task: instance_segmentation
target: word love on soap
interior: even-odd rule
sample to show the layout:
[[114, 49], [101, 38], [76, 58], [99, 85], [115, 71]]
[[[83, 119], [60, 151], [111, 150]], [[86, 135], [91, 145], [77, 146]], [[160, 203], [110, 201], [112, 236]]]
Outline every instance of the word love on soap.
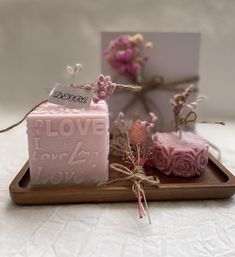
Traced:
[[32, 186], [59, 185], [73, 185], [80, 184], [89, 185], [107, 181], [108, 177], [108, 158], [109, 140], [108, 127], [109, 123], [107, 106], [105, 102], [100, 102], [97, 104], [92, 103], [89, 110], [70, 109], [65, 107], [48, 103], [40, 106], [27, 117], [27, 128], [29, 148], [30, 173]]
[[[93, 134], [96, 135], [103, 134], [104, 132], [104, 120], [102, 119], [87, 119], [82, 123], [81, 119], [66, 119], [66, 118], [58, 122], [57, 127], [53, 129], [53, 121], [48, 119], [45, 120], [45, 128], [46, 136], [59, 136], [57, 135], [66, 136], [72, 136], [73, 134], [78, 132], [79, 134], [83, 136], [87, 135], [89, 129], [91, 129]], [[43, 121], [39, 119], [40, 120], [37, 120], [35, 125], [39, 124], [39, 126], [43, 126]]]

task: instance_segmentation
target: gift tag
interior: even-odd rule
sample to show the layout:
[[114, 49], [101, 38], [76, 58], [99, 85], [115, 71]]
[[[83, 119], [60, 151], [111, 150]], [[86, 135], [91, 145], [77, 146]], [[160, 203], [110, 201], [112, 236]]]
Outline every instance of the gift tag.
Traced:
[[93, 95], [93, 94], [92, 90], [91, 90], [80, 88], [69, 86], [65, 86], [60, 84], [56, 84], [56, 85], [52, 90], [50, 93], [48, 101], [50, 103], [61, 105], [65, 106], [69, 108], [84, 109], [89, 109]]

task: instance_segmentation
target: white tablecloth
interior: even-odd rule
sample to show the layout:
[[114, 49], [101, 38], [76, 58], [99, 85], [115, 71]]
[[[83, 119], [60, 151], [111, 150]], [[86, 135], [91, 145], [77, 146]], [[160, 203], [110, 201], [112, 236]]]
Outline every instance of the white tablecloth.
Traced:
[[[82, 256], [86, 257], [117, 256], [141, 256], [181, 257], [206, 256], [231, 257], [235, 256], [235, 197], [224, 200], [198, 201], [178, 201], [150, 202], [149, 206], [153, 225], [149, 225], [147, 219], [139, 219], [135, 203], [101, 204], [64, 205], [50, 206], [17, 206], [11, 202], [8, 190], [9, 184], [27, 159], [27, 140], [25, 132], [25, 123], [14, 130], [0, 136], [0, 256], [61, 256], [65, 257]], [[197, 127], [198, 133], [204, 136], [221, 149], [223, 164], [235, 174], [235, 123], [230, 123], [226, 126], [201, 125]], [[9, 117], [9, 123], [15, 119]]]

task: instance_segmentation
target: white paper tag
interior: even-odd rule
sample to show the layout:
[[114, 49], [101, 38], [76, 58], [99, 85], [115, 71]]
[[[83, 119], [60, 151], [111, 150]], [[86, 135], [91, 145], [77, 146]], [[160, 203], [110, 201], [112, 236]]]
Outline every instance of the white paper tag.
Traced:
[[92, 90], [90, 90], [79, 88], [68, 86], [64, 86], [60, 84], [56, 84], [56, 85], [52, 90], [50, 93], [48, 101], [50, 103], [66, 106], [66, 107], [70, 108], [85, 109], [89, 109], [91, 101], [93, 97], [93, 95]]

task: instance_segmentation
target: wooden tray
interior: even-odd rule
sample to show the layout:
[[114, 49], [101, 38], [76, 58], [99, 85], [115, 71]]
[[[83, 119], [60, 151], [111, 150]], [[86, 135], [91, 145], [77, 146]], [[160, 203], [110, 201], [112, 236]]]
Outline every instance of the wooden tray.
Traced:
[[[58, 187], [30, 188], [30, 183], [29, 164], [27, 162], [15, 178], [10, 185], [9, 189], [12, 200], [17, 204], [29, 205], [38, 204], [53, 204], [76, 203], [107, 202], [113, 202], [136, 201], [135, 196], [132, 191], [130, 182], [120, 182], [110, 185], [95, 187], [97, 186], [81, 187], [76, 186], [70, 187]], [[204, 173], [202, 176], [188, 179], [172, 177], [168, 177], [157, 171], [153, 170], [159, 177], [161, 182], [158, 188], [149, 186], [145, 186], [145, 192], [148, 201], [159, 200], [174, 200], [197, 199], [218, 199], [231, 197], [235, 192], [235, 177], [218, 161], [210, 155], [208, 164]], [[114, 174], [110, 173], [110, 178], [114, 178]]]

